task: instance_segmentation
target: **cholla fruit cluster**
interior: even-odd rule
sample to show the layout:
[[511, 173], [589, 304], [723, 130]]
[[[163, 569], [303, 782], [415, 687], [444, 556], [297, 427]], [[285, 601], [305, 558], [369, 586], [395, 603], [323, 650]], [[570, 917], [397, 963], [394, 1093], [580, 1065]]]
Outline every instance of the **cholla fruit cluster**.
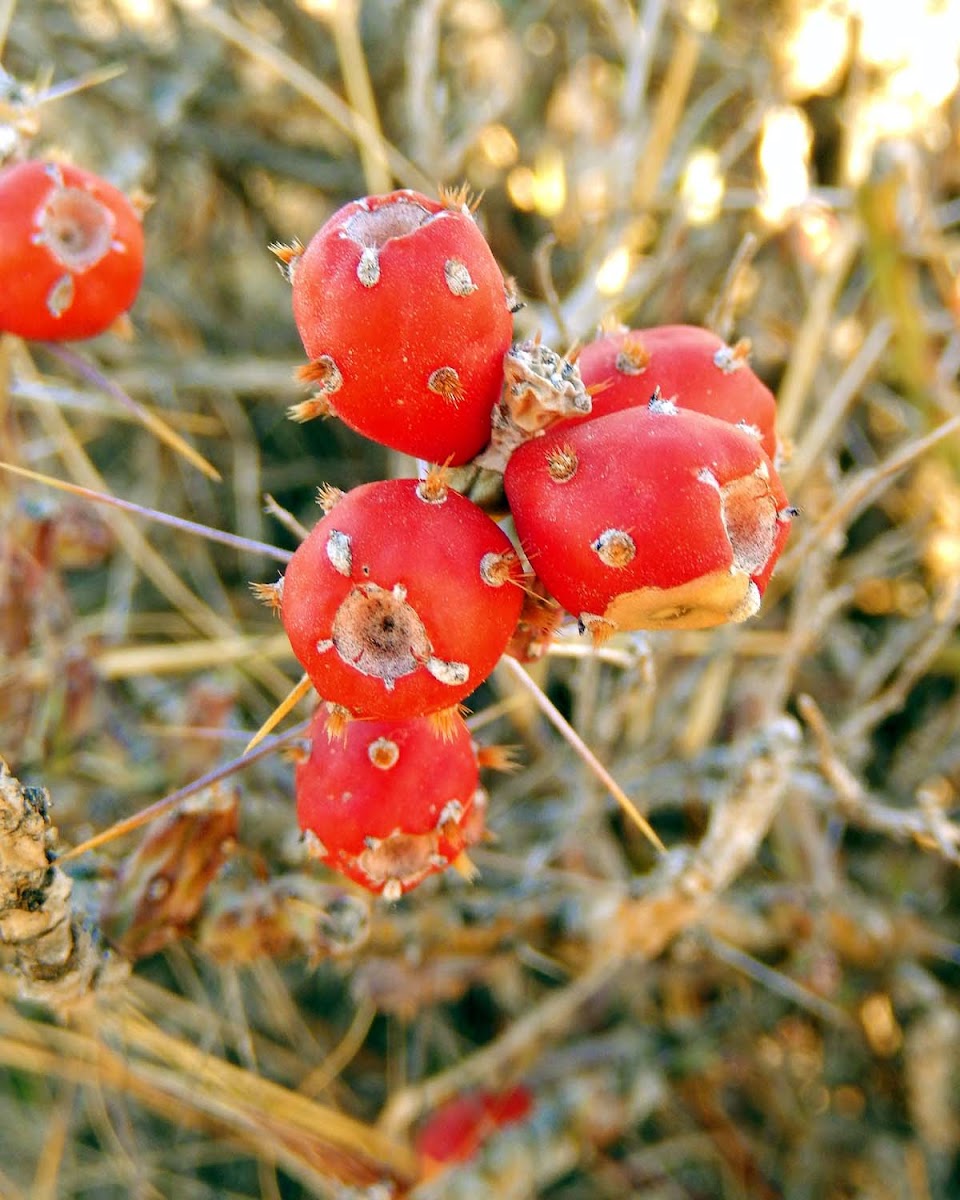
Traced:
[[[328, 865], [392, 900], [463, 856], [484, 830], [475, 752], [458, 706], [488, 676], [503, 652], [526, 660], [544, 652], [566, 610], [598, 642], [620, 630], [704, 628], [754, 616], [794, 516], [779, 480], [774, 398], [749, 368], [745, 342], [729, 347], [709, 331], [683, 326], [602, 334], [572, 362], [536, 340], [510, 345], [515, 297], [478, 228], [466, 192], [444, 193], [439, 201], [405, 190], [355, 201], [335, 213], [308, 244], [273, 247], [292, 286], [294, 317], [310, 362], [299, 372], [313, 394], [290, 412], [296, 420], [331, 414], [384, 445], [435, 463], [423, 478], [368, 483], [346, 494], [325, 486], [319, 496], [325, 514], [294, 555], [281, 582], [257, 589], [278, 609], [295, 654], [326, 705], [314, 722], [312, 749], [297, 768], [298, 817], [309, 846]], [[501, 473], [519, 548], [484, 511], [451, 487], [445, 466], [470, 463]]]

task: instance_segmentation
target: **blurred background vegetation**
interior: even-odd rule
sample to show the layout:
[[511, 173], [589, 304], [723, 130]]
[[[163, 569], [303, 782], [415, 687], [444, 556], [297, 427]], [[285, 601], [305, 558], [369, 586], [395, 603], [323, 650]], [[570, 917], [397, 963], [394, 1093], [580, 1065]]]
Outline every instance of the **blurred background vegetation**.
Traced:
[[[801, 512], [758, 619], [735, 629], [616, 638], [597, 656], [570, 635], [532, 673], [654, 824], [670, 851], [660, 860], [506, 672], [470, 701], [480, 741], [518, 744], [522, 769], [490, 784], [490, 843], [476, 854], [480, 882], [434, 878], [396, 906], [375, 904], [304, 862], [292, 807], [290, 761], [273, 751], [210, 788], [190, 785], [233, 757], [299, 675], [282, 635], [246, 585], [275, 575], [270, 559], [0, 477], [0, 752], [23, 785], [48, 788], [62, 852], [184, 787], [191, 801], [66, 862], [77, 957], [61, 990], [23, 984], [13, 947], [0, 952], [0, 1195], [6, 1198], [387, 1196], [685, 1200], [947, 1200], [960, 1194], [960, 692], [960, 441], [960, 286], [960, 4], [955, 0], [523, 0], [1, 0], [0, 155], [62, 156], [150, 196], [147, 275], [128, 339], [112, 332], [81, 349], [106, 378], [182, 433], [223, 476], [216, 483], [162, 445], [118, 401], [42, 348], [0, 342], [0, 459], [287, 549], [316, 518], [314, 491], [415, 469], [332, 422], [289, 423], [301, 351], [269, 242], [308, 238], [338, 206], [366, 192], [466, 182], [484, 197], [479, 220], [526, 302], [516, 328], [567, 350], [611, 316], [636, 326], [688, 321], [752, 343], [752, 365], [778, 395], [786, 488]], [[409, 1141], [423, 1115], [462, 1090], [524, 1081], [536, 1097], [532, 1119], [502, 1132], [466, 1167], [426, 1183]], [[88, 79], [96, 85], [53, 99], [59, 84]]]

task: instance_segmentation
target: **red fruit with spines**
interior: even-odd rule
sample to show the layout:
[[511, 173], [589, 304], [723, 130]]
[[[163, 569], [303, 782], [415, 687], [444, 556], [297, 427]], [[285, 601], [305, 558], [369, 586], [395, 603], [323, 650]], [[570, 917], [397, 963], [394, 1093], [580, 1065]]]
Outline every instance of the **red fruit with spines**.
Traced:
[[332, 412], [361, 434], [392, 448], [433, 462], [466, 463], [489, 442], [492, 410], [498, 401], [503, 378], [502, 361], [512, 339], [512, 318], [503, 277], [461, 191], [436, 201], [414, 191], [404, 190], [354, 201], [333, 214], [304, 250], [277, 247], [293, 286], [293, 313], [310, 363], [300, 374], [316, 388], [316, 397], [290, 410], [297, 420]]
[[632, 408], [575, 426], [561, 424], [515, 451], [505, 471], [505, 489], [524, 552], [549, 593], [599, 639], [619, 629], [702, 628], [754, 616], [794, 515], [775, 469], [755, 438], [729, 423], [658, 400], [643, 408]]
[[497, 1130], [526, 1119], [534, 1108], [534, 1098], [528, 1088], [519, 1085], [502, 1092], [474, 1091], [453, 1098], [435, 1110], [419, 1129], [415, 1141], [417, 1151], [425, 1162], [427, 1173], [433, 1175], [448, 1165], [466, 1162], [473, 1158], [485, 1140]]
[[296, 768], [297, 815], [311, 855], [369, 890], [394, 900], [430, 875], [446, 868], [482, 836], [486, 798], [479, 781], [479, 759], [466, 724], [458, 716], [451, 724], [447, 741], [440, 743], [428, 718], [350, 722], [342, 739], [330, 739], [325, 731], [325, 715], [321, 709], [311, 724], [312, 750]]
[[772, 393], [748, 366], [749, 342], [743, 340], [730, 347], [714, 332], [694, 326], [672, 325], [640, 330], [623, 329], [602, 336], [582, 347], [577, 362], [583, 382], [591, 391], [593, 404], [589, 417], [575, 417], [574, 421], [592, 420], [628, 408], [646, 405], [658, 388], [662, 397], [673, 401], [682, 409], [692, 410], [755, 430], [768, 457], [777, 462], [776, 402]]
[[105, 180], [75, 166], [33, 160], [5, 167], [0, 174], [0, 329], [27, 339], [64, 341], [86, 339], [102, 333], [133, 305], [142, 280], [144, 247], [140, 213], [123, 193]]
[[517, 625], [523, 597], [522, 577], [516, 554], [505, 533], [478, 507], [445, 484], [443, 471], [434, 471], [423, 482], [409, 479], [373, 482], [327, 499], [328, 512], [293, 555], [278, 592], [281, 618], [295, 653], [322, 698], [357, 717], [380, 719], [428, 714], [455, 706], [488, 677]]

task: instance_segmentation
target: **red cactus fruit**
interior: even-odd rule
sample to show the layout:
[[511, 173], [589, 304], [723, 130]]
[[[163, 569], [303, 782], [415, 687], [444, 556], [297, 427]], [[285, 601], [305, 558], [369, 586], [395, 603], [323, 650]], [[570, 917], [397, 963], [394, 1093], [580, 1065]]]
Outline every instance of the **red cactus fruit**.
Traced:
[[442, 470], [419, 482], [410, 479], [372, 482], [344, 494], [328, 489], [325, 516], [296, 551], [287, 568], [279, 598], [281, 618], [295, 653], [322, 698], [359, 718], [386, 718], [422, 715], [455, 706], [484, 680], [498, 661], [517, 623], [523, 597], [519, 564], [509, 539], [481, 509], [446, 485]]
[[491, 414], [501, 391], [503, 357], [511, 342], [512, 317], [503, 277], [462, 193], [448, 194], [439, 203], [409, 189], [355, 201], [333, 214], [304, 250], [276, 248], [292, 280], [294, 317], [310, 363], [300, 374], [317, 389], [314, 398], [290, 410], [297, 420], [333, 412], [359, 433], [390, 447], [435, 462], [461, 464], [473, 458], [489, 441]]
[[30, 160], [2, 169], [0, 178], [0, 329], [28, 339], [77, 340], [99, 335], [134, 304], [143, 275], [143, 237], [140, 215], [127, 196], [106, 181], [78, 167]]
[[497, 1130], [525, 1119], [532, 1111], [534, 1103], [532, 1094], [527, 1087], [519, 1085], [502, 1092], [475, 1091], [455, 1097], [434, 1111], [419, 1129], [415, 1141], [416, 1149], [424, 1161], [427, 1175], [433, 1175], [448, 1165], [469, 1161], [477, 1152], [486, 1138]]
[[573, 427], [561, 424], [515, 451], [505, 472], [505, 488], [523, 549], [549, 593], [599, 639], [619, 629], [702, 628], [754, 616], [793, 516], [777, 473], [756, 439], [735, 426], [658, 399], [645, 408], [632, 408]]
[[354, 721], [348, 726], [344, 739], [329, 739], [324, 732], [325, 717], [321, 709], [312, 723], [312, 751], [296, 768], [297, 814], [311, 854], [335, 870], [392, 901], [419, 884], [427, 875], [443, 870], [482, 836], [486, 797], [479, 784], [478, 757], [465, 722], [457, 717], [448, 742], [439, 744], [428, 718], [381, 721]]
[[646, 405], [658, 387], [664, 399], [672, 400], [681, 408], [703, 413], [754, 430], [767, 456], [777, 461], [776, 406], [774, 396], [748, 365], [749, 342], [744, 340], [731, 347], [709, 330], [681, 324], [640, 330], [622, 330], [602, 336], [584, 347], [577, 361], [584, 384], [592, 390], [592, 411], [588, 419], [595, 419], [626, 408]]

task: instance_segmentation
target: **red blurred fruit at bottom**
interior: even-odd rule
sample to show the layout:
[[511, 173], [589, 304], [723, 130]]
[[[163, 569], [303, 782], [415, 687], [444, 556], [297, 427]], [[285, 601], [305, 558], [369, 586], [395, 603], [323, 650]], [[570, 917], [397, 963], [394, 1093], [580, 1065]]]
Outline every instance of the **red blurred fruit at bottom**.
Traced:
[[477, 1091], [456, 1097], [437, 1109], [419, 1129], [415, 1143], [417, 1151], [428, 1162], [428, 1170], [436, 1171], [445, 1165], [466, 1162], [475, 1155], [487, 1137], [498, 1129], [525, 1119], [533, 1109], [533, 1097], [528, 1088], [519, 1085], [504, 1092]]

